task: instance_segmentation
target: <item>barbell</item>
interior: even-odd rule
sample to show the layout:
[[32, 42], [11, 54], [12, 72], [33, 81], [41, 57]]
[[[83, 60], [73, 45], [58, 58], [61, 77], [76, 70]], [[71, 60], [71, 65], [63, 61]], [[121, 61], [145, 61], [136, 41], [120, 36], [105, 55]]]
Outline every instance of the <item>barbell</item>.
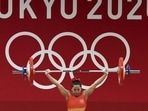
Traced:
[[[125, 78], [125, 75], [135, 74], [139, 74], [140, 72], [140, 70], [131, 70], [130, 65], [127, 65], [125, 68], [124, 61], [123, 57], [120, 57], [118, 63], [118, 70], [107, 71], [110, 72], [114, 72], [118, 74], [118, 81], [119, 85], [122, 85]], [[36, 70], [34, 69], [33, 58], [30, 58], [27, 63], [27, 66], [26, 67], [22, 67], [22, 70], [13, 70], [12, 73], [15, 74], [22, 74], [24, 78], [25, 77], [28, 77], [28, 79], [31, 85], [32, 83], [33, 85], [34, 75], [36, 73], [45, 73], [45, 70]], [[64, 72], [76, 72], [85, 73], [98, 72], [102, 72], [103, 74], [104, 70], [50, 70], [51, 73]]]

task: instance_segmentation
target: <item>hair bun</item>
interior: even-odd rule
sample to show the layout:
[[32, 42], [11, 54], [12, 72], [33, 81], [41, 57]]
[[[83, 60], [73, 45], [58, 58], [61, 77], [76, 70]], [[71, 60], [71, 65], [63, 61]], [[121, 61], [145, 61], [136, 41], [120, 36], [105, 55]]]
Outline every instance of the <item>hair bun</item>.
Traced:
[[78, 77], [74, 77], [73, 79], [72, 77], [72, 82], [79, 81], [80, 83], [80, 78]]

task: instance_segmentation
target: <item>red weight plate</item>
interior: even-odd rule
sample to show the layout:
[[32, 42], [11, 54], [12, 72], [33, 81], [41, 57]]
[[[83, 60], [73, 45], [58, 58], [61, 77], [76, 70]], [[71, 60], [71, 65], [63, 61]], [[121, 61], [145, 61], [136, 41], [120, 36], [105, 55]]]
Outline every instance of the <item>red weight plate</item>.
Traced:
[[122, 56], [121, 58], [120, 56], [118, 66], [118, 81], [119, 85], [123, 85], [123, 82], [125, 78], [125, 68], [123, 62], [124, 61]]
[[26, 68], [26, 71], [29, 82], [30, 80], [30, 65], [29, 60], [28, 60]]
[[34, 77], [34, 73], [33, 62], [33, 58], [30, 58], [28, 61], [28, 67], [27, 65], [28, 75], [28, 79], [31, 85], [33, 84]]

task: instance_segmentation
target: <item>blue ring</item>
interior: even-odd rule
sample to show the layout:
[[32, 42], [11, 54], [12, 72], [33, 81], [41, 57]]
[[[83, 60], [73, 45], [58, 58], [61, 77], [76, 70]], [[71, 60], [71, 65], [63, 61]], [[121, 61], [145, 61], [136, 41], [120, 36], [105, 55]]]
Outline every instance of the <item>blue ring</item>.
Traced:
[[130, 76], [130, 65], [127, 65], [126, 68], [127, 75]]
[[26, 70], [24, 66], [22, 68], [22, 77], [25, 78], [26, 77], [25, 72], [26, 74]]

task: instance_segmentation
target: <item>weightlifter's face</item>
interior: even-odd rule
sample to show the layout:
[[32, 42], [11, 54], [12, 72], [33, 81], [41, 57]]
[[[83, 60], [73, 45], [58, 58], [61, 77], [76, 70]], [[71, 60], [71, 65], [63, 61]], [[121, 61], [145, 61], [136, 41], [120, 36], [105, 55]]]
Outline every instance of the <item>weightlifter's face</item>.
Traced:
[[72, 89], [70, 90], [72, 90], [72, 94], [77, 97], [78, 96], [81, 94], [81, 90], [82, 90], [80, 86], [81, 85], [73, 85]]

